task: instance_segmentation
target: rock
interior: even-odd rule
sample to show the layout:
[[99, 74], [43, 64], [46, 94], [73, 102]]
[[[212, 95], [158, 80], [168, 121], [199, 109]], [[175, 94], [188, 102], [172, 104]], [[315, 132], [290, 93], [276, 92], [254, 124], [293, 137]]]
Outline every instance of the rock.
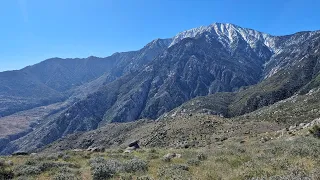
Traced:
[[176, 153], [169, 153], [163, 156], [164, 159], [169, 159], [170, 160], [176, 157]]
[[135, 150], [140, 148], [139, 143], [138, 145], [139, 141], [140, 140], [136, 140], [130, 143], [129, 144], [127, 148], [125, 149], [124, 153], [130, 153]]
[[125, 153], [130, 153], [135, 150], [138, 149], [134, 146], [130, 147], [127, 147], [124, 152]]
[[241, 140], [240, 143], [241, 144], [245, 143], [246, 141], [245, 140]]
[[136, 140], [132, 142], [127, 146], [130, 147], [135, 147], [135, 149], [141, 148], [140, 147], [138, 143], [139, 143], [139, 140]]
[[89, 147], [87, 150], [87, 151], [92, 152], [104, 152], [105, 150], [105, 148], [101, 147]]
[[310, 123], [306, 123], [308, 124], [305, 124], [304, 128], [303, 126], [304, 129], [310, 127]]
[[183, 156], [180, 154], [176, 154], [176, 157], [174, 158], [181, 158]]
[[291, 131], [295, 130], [296, 126], [290, 126], [289, 129], [289, 131]]

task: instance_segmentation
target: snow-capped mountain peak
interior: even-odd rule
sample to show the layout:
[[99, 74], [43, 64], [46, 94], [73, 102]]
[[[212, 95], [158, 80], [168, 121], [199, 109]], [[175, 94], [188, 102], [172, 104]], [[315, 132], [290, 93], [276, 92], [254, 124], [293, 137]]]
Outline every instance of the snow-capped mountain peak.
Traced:
[[239, 38], [241, 38], [247, 42], [252, 48], [256, 46], [257, 42], [261, 42], [271, 50], [269, 51], [275, 52], [276, 50], [275, 45], [275, 41], [274, 36], [264, 33], [250, 29], [246, 28], [243, 28], [233, 24], [227, 23], [214, 23], [208, 26], [203, 26], [185, 31], [182, 32], [178, 34], [174, 37], [173, 38], [172, 42], [169, 47], [179, 42], [183, 39], [188, 38], [195, 38], [204, 34], [205, 33], [209, 34], [210, 36], [215, 38], [226, 47], [230, 47], [231, 44]]

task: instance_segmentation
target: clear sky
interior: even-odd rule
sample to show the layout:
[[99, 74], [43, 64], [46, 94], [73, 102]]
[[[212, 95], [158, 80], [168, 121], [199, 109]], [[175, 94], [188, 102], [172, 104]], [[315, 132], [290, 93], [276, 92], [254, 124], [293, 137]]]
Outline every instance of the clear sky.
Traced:
[[0, 0], [0, 71], [22, 68], [27, 65], [31, 65], [51, 57], [86, 57], [92, 55], [103, 57], [118, 52], [139, 49], [152, 40], [158, 38], [168, 38], [184, 30], [217, 22], [232, 23], [240, 26], [254, 29], [275, 35], [283, 35], [305, 30], [320, 30], [320, 0], [315, 0]]

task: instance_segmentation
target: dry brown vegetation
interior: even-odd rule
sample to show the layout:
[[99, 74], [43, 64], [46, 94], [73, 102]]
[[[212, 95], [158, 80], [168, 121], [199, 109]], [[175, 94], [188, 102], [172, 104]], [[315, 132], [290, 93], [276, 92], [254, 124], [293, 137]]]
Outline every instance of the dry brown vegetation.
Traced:
[[[316, 179], [320, 178], [319, 158], [320, 154], [320, 140], [309, 134], [307, 129], [295, 132], [295, 136], [288, 134], [278, 138], [276, 133], [261, 134], [256, 137], [247, 138], [245, 142], [241, 143], [235, 138], [224, 141], [221, 145], [209, 146], [203, 148], [177, 149], [147, 149], [143, 148], [130, 154], [123, 153], [123, 150], [117, 149], [111, 149], [101, 153], [95, 153], [83, 151], [78, 152], [68, 151], [57, 153], [49, 153], [26, 156], [21, 156], [3, 157], [1, 161], [8, 164], [6, 168], [8, 172], [13, 171], [15, 179], [206, 179], [210, 180], [215, 179], [260, 179], [264, 178], [275, 179], [291, 179], [295, 178], [306, 179]], [[181, 158], [174, 158], [168, 161], [164, 161], [161, 157], [170, 152], [181, 154]], [[261, 138], [268, 136], [271, 138], [266, 142], [262, 142]]]

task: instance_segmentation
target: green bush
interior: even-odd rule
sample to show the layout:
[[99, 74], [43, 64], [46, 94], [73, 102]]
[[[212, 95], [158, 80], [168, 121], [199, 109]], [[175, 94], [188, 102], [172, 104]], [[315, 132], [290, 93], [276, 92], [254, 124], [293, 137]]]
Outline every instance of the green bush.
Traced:
[[179, 165], [180, 164], [176, 165], [167, 166], [159, 168], [158, 172], [157, 176], [158, 174], [159, 179], [190, 179], [191, 175], [191, 173], [189, 171], [189, 167], [186, 165], [181, 164]]
[[94, 157], [90, 159], [89, 162], [91, 164], [100, 163], [104, 163], [107, 161], [102, 157]]
[[21, 165], [16, 167], [15, 167], [14, 171], [17, 176], [32, 175], [36, 175], [41, 174], [42, 170], [41, 172], [41, 169], [37, 166]]
[[53, 177], [53, 180], [77, 180], [80, 179], [75, 176], [76, 175], [66, 173], [60, 173], [56, 175]]
[[203, 161], [207, 159], [207, 155], [206, 155], [202, 152], [201, 152], [197, 154], [197, 158], [198, 160]]
[[154, 153], [148, 153], [146, 158], [149, 160], [158, 159], [159, 157], [159, 155]]
[[130, 160], [126, 162], [125, 161], [124, 168], [125, 171], [130, 173], [135, 172], [146, 172], [148, 169], [148, 163], [146, 161], [139, 159], [135, 158], [135, 159]]
[[149, 176], [140, 176], [142, 177], [137, 177], [137, 180], [153, 180], [153, 178]]
[[63, 155], [62, 159], [65, 161], [67, 161], [71, 159], [71, 156], [66, 154], [67, 155]]
[[5, 179], [13, 179], [14, 175], [13, 171], [8, 167], [7, 166], [5, 160], [1, 160], [0, 158], [0, 178], [1, 180], [3, 179], [7, 180]]
[[111, 179], [114, 175], [116, 172], [109, 167], [108, 165], [101, 163], [97, 164], [96, 163], [93, 167], [92, 165], [91, 171], [93, 180], [100, 180]]
[[35, 165], [39, 163], [39, 162], [34, 159], [28, 159], [25, 163], [25, 165]]
[[157, 153], [157, 150], [155, 149], [150, 149], [149, 153]]
[[163, 157], [161, 160], [164, 162], [171, 162], [171, 158], [166, 156], [167, 157]]
[[192, 166], [199, 166], [201, 162], [200, 160], [196, 159], [191, 159], [187, 161], [187, 165], [188, 164]]
[[131, 174], [124, 174], [123, 176], [122, 174], [119, 178], [119, 180], [133, 180], [133, 178]]

